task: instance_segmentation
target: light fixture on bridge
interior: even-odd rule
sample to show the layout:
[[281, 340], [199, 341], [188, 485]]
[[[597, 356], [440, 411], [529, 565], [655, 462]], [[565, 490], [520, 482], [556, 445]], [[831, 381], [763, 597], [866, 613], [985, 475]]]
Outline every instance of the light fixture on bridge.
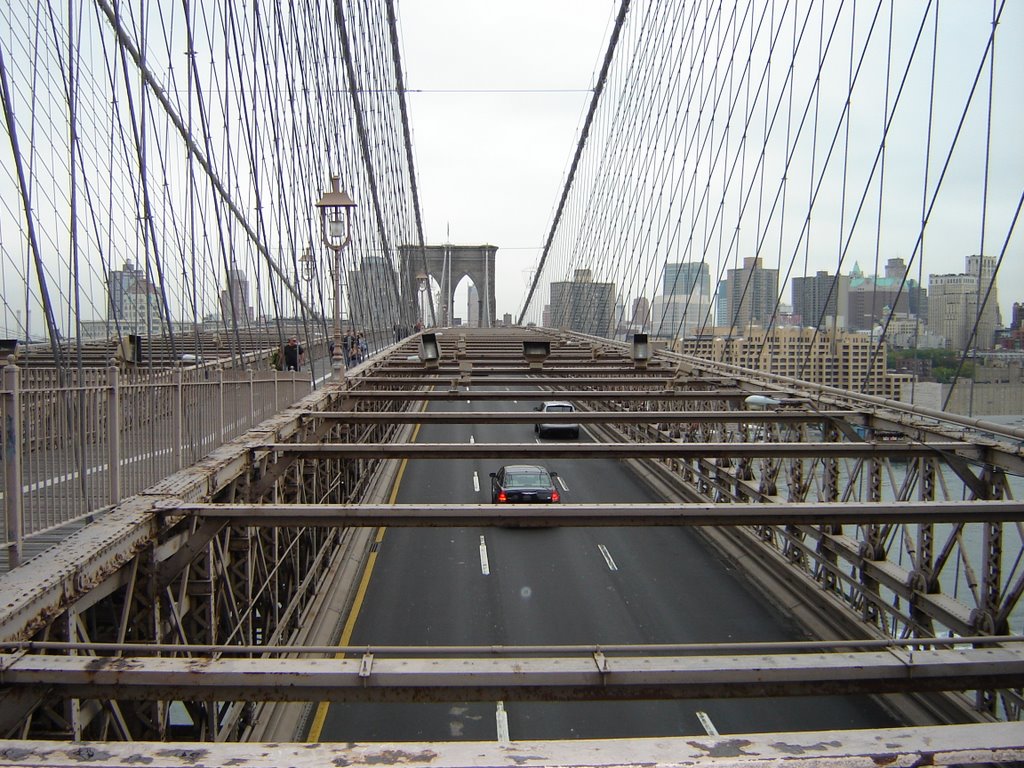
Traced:
[[436, 333], [425, 332], [421, 334], [419, 356], [425, 368], [430, 369], [435, 369], [438, 367], [440, 358], [440, 348]]
[[635, 333], [633, 337], [632, 354], [635, 368], [640, 369], [646, 369], [651, 356], [651, 350], [647, 334], [643, 333]]
[[339, 188], [339, 176], [334, 174], [331, 180], [332, 187], [330, 191], [325, 192], [315, 206], [320, 209], [321, 217], [321, 232], [324, 245], [338, 253], [351, 242], [351, 212], [357, 205], [347, 193]]
[[419, 297], [418, 306], [418, 314], [417, 323], [423, 323], [426, 316], [426, 292], [429, 286], [429, 278], [426, 273], [421, 272], [416, 275], [417, 288]]
[[339, 380], [343, 378], [344, 364], [341, 329], [342, 307], [342, 289], [343, 273], [341, 254], [343, 250], [351, 241], [351, 216], [356, 204], [346, 192], [339, 188], [339, 175], [332, 175], [331, 190], [324, 193], [315, 206], [320, 209], [321, 219], [321, 234], [324, 245], [335, 253], [335, 267], [333, 276], [334, 290], [334, 312], [332, 366], [335, 378]]
[[314, 257], [310, 246], [306, 246], [303, 250], [299, 258], [300, 273], [303, 279], [308, 283], [312, 281], [316, 270]]
[[528, 364], [529, 369], [534, 370], [541, 370], [544, 362], [550, 354], [550, 341], [542, 339], [523, 340], [523, 355]]

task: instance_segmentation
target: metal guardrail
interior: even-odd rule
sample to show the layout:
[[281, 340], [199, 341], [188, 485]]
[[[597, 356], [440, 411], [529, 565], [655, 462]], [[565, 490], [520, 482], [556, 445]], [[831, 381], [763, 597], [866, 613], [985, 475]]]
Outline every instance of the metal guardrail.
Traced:
[[4, 472], [3, 497], [5, 524], [2, 534], [12, 565], [16, 563], [25, 538], [89, 517], [194, 462], [221, 445], [310, 393], [313, 386], [309, 373], [197, 368], [158, 371], [143, 382], [137, 372], [126, 374], [115, 367], [68, 372], [64, 385], [13, 365], [5, 366], [0, 401]]

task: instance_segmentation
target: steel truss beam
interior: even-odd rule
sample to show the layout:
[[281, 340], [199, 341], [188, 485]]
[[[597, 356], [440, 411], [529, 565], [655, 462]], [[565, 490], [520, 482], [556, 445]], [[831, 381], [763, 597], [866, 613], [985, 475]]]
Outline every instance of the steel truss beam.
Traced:
[[256, 701], [556, 701], [697, 698], [732, 698], [758, 696], [830, 695], [977, 689], [1024, 686], [1024, 647], [959, 649], [890, 649], [879, 651], [701, 656], [611, 656], [598, 652], [589, 657], [379, 658], [368, 652], [361, 657], [332, 659], [115, 657], [0, 654], [3, 685], [10, 690], [45, 688], [66, 697], [120, 700]]
[[[401, 413], [327, 412], [306, 412], [304, 417], [355, 424], [399, 423], [490, 424], [521, 424], [566, 422], [571, 423], [688, 423], [711, 422], [738, 424], [818, 423], [841, 419], [860, 424], [868, 417], [864, 414], [839, 410], [815, 412], [792, 410], [776, 412], [731, 410], [671, 411], [592, 411], [580, 410], [572, 413], [488, 411], [484, 412], [443, 412], [413, 411]], [[557, 393], [549, 393], [548, 399], [555, 397]]]
[[[530, 392], [467, 391], [451, 378], [448, 392], [425, 389], [445, 382], [435, 375], [411, 388], [401, 378], [352, 376], [343, 389], [318, 393], [186, 470], [133, 497], [40, 562], [33, 561], [5, 577], [8, 599], [0, 602], [0, 638], [88, 639], [87, 654], [123, 653], [99, 648], [102, 641], [176, 644], [181, 668], [207, 665], [187, 643], [208, 642], [261, 645], [297, 641], [296, 617], [308, 602], [308, 593], [338, 526], [399, 525], [720, 525], [748, 538], [746, 553], [779, 549], [779, 571], [795, 568], [834, 602], [863, 612], [864, 627], [886, 633], [1001, 632], [1024, 587], [1024, 576], [1004, 577], [989, 562], [1007, 546], [991, 532], [981, 561], [969, 562], [960, 532], [967, 524], [1021, 523], [1020, 503], [1005, 499], [1005, 474], [1024, 463], [1003, 432], [981, 441], [972, 429], [987, 428], [984, 423], [946, 422], [878, 402], [821, 392], [797, 404], [800, 387], [771, 388], [749, 376], [701, 376], [637, 380], [627, 358], [610, 361], [622, 374], [622, 391], [591, 363], [557, 371], [553, 366], [520, 379]], [[646, 458], [645, 472], [672, 475], [685, 486], [667, 495], [701, 503], [615, 507], [592, 505], [502, 508], [490, 505], [414, 505], [390, 507], [362, 503], [378, 459], [485, 456]], [[575, 400], [582, 410], [565, 418], [586, 424], [614, 444], [432, 445], [397, 443], [401, 423], [538, 423], [534, 412], [437, 414], [406, 411], [427, 400], [538, 401], [553, 397]], [[169, 700], [111, 707], [102, 701], [110, 686], [81, 684], [82, 700], [51, 697], [37, 687], [13, 685], [6, 690], [9, 725], [45, 696], [20, 733], [61, 732], [64, 712], [84, 737], [167, 738]], [[218, 692], [185, 702], [196, 725], [189, 739], [235, 738], [251, 717], [252, 703], [208, 704]], [[988, 584], [974, 608], [966, 598], [939, 591], [938, 576], [962, 564], [969, 582]], [[962, 679], [952, 687], [988, 686], [1013, 713], [1018, 678], [994, 673], [982, 679]], [[757, 392], [793, 400], [790, 407], [761, 412], [742, 410], [742, 399]], [[95, 667], [128, 669], [139, 660], [82, 655], [83, 675]], [[961, 480], [974, 495], [994, 501], [942, 501], [958, 497]], [[593, 696], [597, 686], [563, 687], [564, 695]], [[952, 520], [953, 534], [929, 532], [930, 525]], [[755, 690], [755, 682], [735, 677], [734, 690]], [[362, 659], [369, 674], [386, 662]], [[834, 684], [806, 678], [805, 687]], [[924, 530], [911, 539], [910, 523]], [[839, 685], [864, 684], [839, 677]], [[420, 371], [405, 365], [410, 380]]]
[[727, 505], [694, 503], [510, 505], [480, 504], [363, 504], [347, 505], [325, 504], [159, 504], [161, 510], [252, 526], [429, 526], [438, 527], [532, 525], [569, 526], [603, 526], [656, 525], [672, 526], [805, 525], [826, 525], [886, 523], [991, 522], [1024, 522], [1024, 500], [994, 500], [970, 502], [833, 503], [735, 503]]
[[59, 765], [116, 768], [136, 764], [154, 768], [194, 768], [199, 761], [206, 768], [226, 768], [243, 765], [249, 768], [398, 765], [408, 768], [521, 768], [525, 765], [585, 768], [641, 768], [645, 766], [688, 766], [695, 768], [875, 768], [879, 767], [1017, 764], [1024, 760], [1024, 731], [1013, 724], [983, 724], [840, 731], [669, 737], [655, 739], [483, 742], [448, 742], [276, 744], [244, 743], [175, 744], [146, 742], [119, 743], [105, 742], [0, 741], [0, 766], [22, 768]]
[[471, 445], [453, 443], [363, 444], [345, 443], [271, 443], [257, 449], [284, 455], [323, 459], [333, 458], [366, 459], [460, 459], [537, 457], [544, 458], [704, 459], [712, 458], [729, 459], [770, 457], [816, 459], [824, 457], [848, 458], [883, 457], [902, 459], [933, 456], [939, 453], [956, 453], [973, 458], [981, 456], [982, 447], [960, 442], [880, 442], [836, 443], [832, 442], [734, 443], [691, 442], [687, 443], [566, 443], [475, 443]]
[[[539, 378], [536, 382], [538, 389], [505, 391], [454, 388], [449, 390], [425, 389], [399, 391], [386, 389], [372, 390], [351, 389], [346, 392], [354, 400], [379, 401], [449, 401], [453, 400], [490, 401], [542, 401], [564, 396], [557, 391], [540, 389], [545, 383]], [[661, 389], [639, 390], [594, 390], [578, 389], [572, 391], [571, 399], [575, 401], [607, 400], [636, 401], [711, 401], [728, 403], [739, 408], [746, 397], [757, 392], [736, 389], [722, 390], [669, 390]], [[587, 380], [579, 379], [577, 386], [586, 386]]]

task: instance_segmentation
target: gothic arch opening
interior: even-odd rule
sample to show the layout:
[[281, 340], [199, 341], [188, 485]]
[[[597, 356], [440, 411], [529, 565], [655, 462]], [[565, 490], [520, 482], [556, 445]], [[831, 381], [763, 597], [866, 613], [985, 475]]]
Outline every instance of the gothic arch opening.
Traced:
[[476, 290], [478, 327], [492, 327], [495, 321], [494, 270], [496, 247], [489, 245], [472, 246], [441, 245], [437, 246], [400, 246], [400, 256], [404, 296], [415, 297], [409, 304], [417, 310], [419, 276], [426, 275], [435, 299], [436, 325], [451, 325], [454, 318], [467, 314], [455, 305], [455, 291], [466, 277]]

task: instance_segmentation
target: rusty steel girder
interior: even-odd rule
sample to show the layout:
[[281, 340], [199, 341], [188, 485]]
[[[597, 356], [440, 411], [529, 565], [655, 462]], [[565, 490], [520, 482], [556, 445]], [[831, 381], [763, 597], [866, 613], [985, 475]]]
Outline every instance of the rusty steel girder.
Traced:
[[384, 657], [368, 652], [360, 656], [334, 659], [197, 657], [96, 657], [26, 654], [0, 654], [4, 685], [10, 690], [44, 688], [74, 698], [127, 700], [244, 701], [562, 701], [829, 695], [979, 689], [1024, 685], [1024, 647], [1011, 638], [1008, 646], [959, 649], [892, 648], [883, 650], [734, 655], [611, 655], [599, 651], [588, 657], [497, 657], [481, 647], [479, 657]]
[[[404, 364], [402, 377], [384, 377], [385, 365], [311, 397], [129, 501], [55, 550], [57, 570], [32, 562], [6, 578], [22, 590], [0, 609], [0, 630], [8, 641], [36, 636], [67, 637], [84, 642], [78, 662], [93, 671], [121, 666], [126, 676], [136, 659], [102, 659], [102, 643], [125, 639], [180, 645], [219, 641], [256, 645], [294, 640], [300, 614], [313, 610], [312, 586], [328, 568], [334, 533], [377, 525], [691, 525], [748, 536], [759, 551], [787, 553], [772, 567], [795, 570], [814, 591], [825, 585], [835, 602], [865, 613], [874, 628], [894, 632], [930, 626], [987, 632], [997, 623], [971, 620], [972, 607], [937, 590], [938, 577], [956, 558], [961, 539], [935, 533], [941, 521], [963, 526], [1021, 522], [1021, 505], [1002, 492], [1006, 472], [977, 470], [993, 459], [1010, 472], [1021, 460], [1001, 443], [976, 439], [963, 423], [937, 423], [874, 401], [818, 392], [812, 408], [793, 385], [780, 390], [721, 371], [696, 374], [682, 357], [666, 355], [668, 377], [640, 385], [624, 370], [620, 386], [592, 367], [534, 371], [515, 392], [466, 389], [465, 376], [447, 391], [426, 391], [435, 384]], [[399, 459], [492, 456], [619, 457], [663, 479], [667, 497], [691, 500], [654, 505], [562, 505], [557, 508], [505, 510], [492, 505], [386, 505], [370, 503], [376, 467]], [[553, 397], [577, 402], [575, 418], [605, 444], [421, 444], [404, 442], [412, 425], [424, 423], [535, 423], [538, 416], [528, 412], [422, 413], [413, 409], [429, 400], [534, 401]], [[114, 683], [78, 680], [77, 688], [53, 687], [64, 700], [83, 735], [100, 732], [132, 737], [165, 737], [168, 699], [116, 707], [96, 704]], [[194, 658], [195, 689], [170, 669], [162, 696], [192, 696], [187, 704], [197, 738], [234, 738], [252, 717], [245, 696], [261, 701], [278, 693], [233, 691], [241, 697], [219, 713], [205, 704], [217, 687], [214, 667]], [[889, 672], [879, 657], [876, 679], [812, 678], [830, 669], [824, 660], [801, 681], [772, 681], [778, 690], [837, 690], [846, 685], [905, 690], [936, 685], [935, 679]], [[958, 561], [990, 581], [981, 618], [1004, 616], [1020, 594], [1020, 585], [1006, 584], [999, 570], [963, 557]], [[965, 674], [951, 686], [1002, 689], [1019, 685], [1012, 661], [998, 670]], [[897, 564], [893, 530], [912, 525], [923, 528], [921, 555], [908, 568]], [[673, 694], [688, 661], [671, 670], [653, 666], [655, 677], [621, 695]], [[793, 404], [773, 411], [740, 411], [746, 396], [774, 393]], [[756, 693], [760, 684], [723, 668], [714, 674], [716, 696], [732, 673], [737, 696]], [[549, 685], [534, 689], [545, 696], [594, 697], [598, 688]], [[17, 696], [9, 690], [8, 726], [40, 699]], [[979, 500], [957, 500], [944, 487], [950, 476], [962, 481]], [[631, 364], [606, 343], [600, 352], [604, 368]], [[96, 605], [121, 622], [84, 621]], [[510, 686], [487, 695], [524, 696], [532, 688]], [[387, 669], [387, 659], [361, 660], [364, 671]], [[39, 710], [55, 711], [49, 696]], [[984, 558], [1002, 551], [990, 543]]]
[[580, 768], [641, 768], [645, 766], [674, 765], [702, 768], [784, 768], [788, 766], [813, 766], [817, 768], [876, 768], [880, 766], [956, 765], [961, 766], [1017, 765], [1024, 761], [1024, 734], [1020, 728], [1008, 723], [979, 724], [838, 731], [684, 736], [649, 739], [510, 741], [465, 741], [381, 743], [211, 743], [195, 744], [25, 741], [0, 741], [0, 767], [22, 768], [27, 765], [86, 765], [90, 768], [122, 768], [126, 765], [146, 765], [155, 768], [192, 768], [200, 763], [207, 768], [246, 766], [250, 768], [320, 768], [331, 765], [356, 766], [402, 766], [406, 768], [520, 768], [525, 764], [541, 766], [576, 766]]

